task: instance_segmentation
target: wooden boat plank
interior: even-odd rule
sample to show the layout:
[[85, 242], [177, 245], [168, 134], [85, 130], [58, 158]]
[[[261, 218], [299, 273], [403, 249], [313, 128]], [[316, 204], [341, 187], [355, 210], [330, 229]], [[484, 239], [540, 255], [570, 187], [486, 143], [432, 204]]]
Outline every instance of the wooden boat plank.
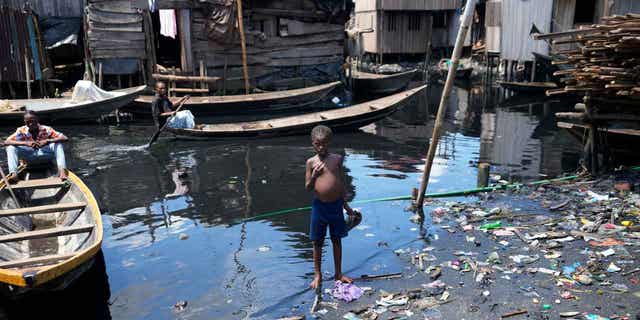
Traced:
[[54, 237], [74, 234], [88, 232], [92, 231], [95, 225], [91, 224], [90, 225], [86, 225], [66, 227], [60, 227], [37, 230], [18, 233], [5, 235], [0, 236], [0, 243], [12, 242], [26, 240]]
[[[191, 97], [185, 106], [190, 105], [224, 103], [253, 101], [266, 100], [270, 100], [275, 98], [288, 97], [293, 97], [299, 95], [320, 91], [335, 87], [340, 84], [340, 81], [327, 84], [305, 88], [281, 91], [262, 93], [258, 93], [247, 95], [210, 96], [202, 97]], [[137, 98], [135, 102], [140, 102], [150, 104], [154, 97], [154, 96], [145, 95]]]
[[47, 255], [43, 256], [26, 258], [24, 259], [0, 262], [0, 269], [14, 268], [18, 268], [38, 264], [48, 264], [68, 259], [74, 256], [74, 254], [58, 254], [54, 255]]
[[37, 189], [56, 188], [61, 187], [66, 183], [58, 178], [47, 178], [45, 179], [35, 179], [20, 181], [15, 184], [11, 185], [12, 189]]
[[71, 203], [65, 203], [39, 206], [14, 209], [4, 210], [0, 210], [0, 217], [4, 217], [21, 215], [32, 214], [42, 214], [58, 212], [81, 209], [85, 208], [87, 204], [86, 202], [75, 202]]

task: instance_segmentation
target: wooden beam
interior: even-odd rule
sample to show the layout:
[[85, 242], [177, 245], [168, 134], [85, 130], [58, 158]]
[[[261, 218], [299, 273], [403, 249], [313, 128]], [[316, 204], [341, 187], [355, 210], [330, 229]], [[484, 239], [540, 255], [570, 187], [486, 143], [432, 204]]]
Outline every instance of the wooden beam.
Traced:
[[249, 78], [247, 66], [246, 40], [244, 32], [243, 19], [242, 0], [237, 0], [237, 11], [238, 23], [240, 35], [242, 54], [243, 68], [243, 72], [245, 89], [245, 93], [248, 94], [250, 93]]
[[22, 267], [39, 264], [49, 264], [63, 260], [66, 260], [74, 256], [74, 254], [58, 254], [56, 255], [48, 255], [30, 258], [0, 262], [0, 268], [4, 269], [11, 268], [17, 268]]
[[81, 226], [62, 227], [37, 230], [5, 235], [0, 236], [0, 243], [13, 242], [27, 240], [46, 238], [55, 237], [88, 232], [92, 231], [95, 225], [83, 225]]
[[15, 184], [10, 185], [14, 190], [21, 189], [37, 189], [56, 188], [61, 187], [66, 183], [58, 178], [47, 178], [45, 179], [34, 179], [30, 180], [20, 181]]
[[16, 209], [0, 210], [0, 217], [5, 217], [22, 215], [31, 214], [42, 214], [74, 210], [85, 208], [87, 204], [84, 202], [73, 202], [71, 203], [64, 203], [51, 205], [47, 205], [31, 207], [27, 207]]
[[220, 77], [216, 77], [194, 76], [182, 76], [176, 75], [160, 74], [154, 73], [153, 78], [157, 80], [171, 81], [184, 82], [205, 82], [214, 83], [221, 79]]

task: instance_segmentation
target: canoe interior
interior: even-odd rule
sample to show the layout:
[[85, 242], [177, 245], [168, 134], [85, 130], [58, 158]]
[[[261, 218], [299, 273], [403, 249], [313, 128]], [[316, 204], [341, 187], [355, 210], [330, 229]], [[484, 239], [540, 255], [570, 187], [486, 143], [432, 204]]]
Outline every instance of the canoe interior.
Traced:
[[77, 177], [71, 173], [68, 181], [63, 182], [53, 175], [50, 169], [32, 169], [21, 172], [21, 181], [11, 185], [21, 207], [17, 206], [4, 182], [0, 194], [0, 282], [17, 286], [35, 286], [62, 276], [67, 272], [85, 262], [99, 249], [102, 239], [102, 227], [99, 210], [92, 195]]

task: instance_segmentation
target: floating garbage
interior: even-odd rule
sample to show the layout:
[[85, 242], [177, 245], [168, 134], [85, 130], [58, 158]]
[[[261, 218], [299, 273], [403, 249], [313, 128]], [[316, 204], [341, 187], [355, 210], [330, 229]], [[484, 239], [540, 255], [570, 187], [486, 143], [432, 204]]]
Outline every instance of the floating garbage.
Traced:
[[260, 246], [257, 250], [260, 252], [267, 252], [271, 250], [271, 247], [267, 245], [264, 245]]

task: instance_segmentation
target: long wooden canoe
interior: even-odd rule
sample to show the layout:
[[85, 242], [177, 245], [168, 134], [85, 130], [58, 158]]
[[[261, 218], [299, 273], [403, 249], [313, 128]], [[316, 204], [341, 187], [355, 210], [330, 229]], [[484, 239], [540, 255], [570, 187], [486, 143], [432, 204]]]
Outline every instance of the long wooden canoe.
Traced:
[[502, 87], [502, 88], [516, 92], [529, 93], [544, 93], [548, 90], [558, 88], [557, 84], [550, 82], [515, 82], [499, 81], [495, 82]]
[[326, 125], [337, 131], [343, 131], [354, 130], [384, 118], [408, 103], [417, 93], [422, 91], [427, 86], [420, 87], [375, 100], [347, 107], [320, 112], [315, 112], [302, 115], [285, 117], [261, 121], [230, 123], [207, 125], [199, 125], [194, 129], [167, 129], [171, 132], [180, 137], [221, 138], [286, 136], [287, 135], [309, 134], [312, 128], [318, 125]]
[[99, 120], [101, 116], [107, 115], [118, 109], [123, 107], [129, 104], [145, 90], [146, 86], [139, 86], [125, 89], [110, 91], [115, 94], [114, 97], [98, 101], [90, 101], [79, 103], [72, 103], [71, 98], [36, 99], [24, 100], [9, 100], [10, 105], [17, 110], [13, 111], [0, 111], [0, 122], [16, 124], [22, 122], [24, 112], [22, 110], [32, 110], [38, 113], [41, 121], [48, 123], [79, 123], [95, 121]]
[[394, 74], [377, 74], [360, 71], [354, 71], [352, 77], [353, 85], [353, 89], [356, 94], [362, 96], [369, 94], [379, 95], [395, 93], [402, 90], [407, 87], [409, 83], [415, 75], [417, 71], [416, 69], [408, 71]]
[[[57, 178], [53, 178], [43, 172], [25, 170], [29, 173], [30, 178], [11, 185], [21, 207], [16, 205], [4, 183], [0, 181], [0, 290], [3, 294], [13, 296], [35, 291], [59, 290], [69, 285], [93, 264], [93, 258], [100, 249], [103, 235], [100, 209], [92, 193], [79, 177], [69, 171], [69, 179], [64, 182]], [[24, 172], [20, 175], [27, 178]]]
[[[304, 107], [317, 102], [323, 99], [335, 88], [341, 83], [338, 81], [330, 83], [299, 89], [260, 93], [245, 95], [211, 96], [200, 97], [194, 96], [189, 99], [185, 104], [183, 108], [191, 111], [195, 115], [230, 114], [244, 114], [256, 111], [266, 111], [270, 112], [296, 109]], [[154, 97], [150, 95], [145, 95], [136, 99], [133, 107], [124, 110], [136, 113], [151, 114], [151, 104]]]

